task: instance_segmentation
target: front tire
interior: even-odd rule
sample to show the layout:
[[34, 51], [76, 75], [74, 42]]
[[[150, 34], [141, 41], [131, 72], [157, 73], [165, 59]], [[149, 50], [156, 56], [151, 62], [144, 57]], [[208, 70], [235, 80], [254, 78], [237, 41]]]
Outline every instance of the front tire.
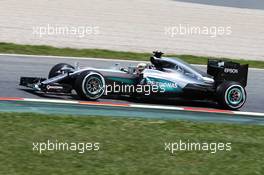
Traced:
[[77, 78], [75, 82], [75, 90], [79, 97], [80, 97], [83, 99], [92, 100], [96, 100], [100, 98], [104, 94], [105, 90], [105, 82], [104, 77], [100, 74], [96, 72], [92, 72], [86, 71], [87, 72], [82, 72]]
[[217, 96], [218, 104], [227, 109], [236, 110], [237, 110], [240, 108], [245, 104], [247, 96], [246, 97], [246, 92], [244, 88], [240, 83], [234, 82], [224, 82], [217, 87]]

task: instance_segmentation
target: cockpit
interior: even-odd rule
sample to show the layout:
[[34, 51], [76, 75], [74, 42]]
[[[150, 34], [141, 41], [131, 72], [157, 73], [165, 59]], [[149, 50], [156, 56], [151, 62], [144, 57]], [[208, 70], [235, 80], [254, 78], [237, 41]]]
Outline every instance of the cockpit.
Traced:
[[145, 69], [154, 69], [162, 72], [171, 73], [180, 73], [186, 76], [197, 79], [205, 77], [211, 78], [211, 76], [193, 66], [181, 60], [182, 59], [174, 58], [162, 57], [163, 52], [156, 51], [150, 58], [150, 63], [152, 64], [140, 63], [139, 62], [138, 66], [132, 67], [128, 67], [128, 69], [120, 69], [130, 74], [137, 74], [138, 72], [143, 73]]

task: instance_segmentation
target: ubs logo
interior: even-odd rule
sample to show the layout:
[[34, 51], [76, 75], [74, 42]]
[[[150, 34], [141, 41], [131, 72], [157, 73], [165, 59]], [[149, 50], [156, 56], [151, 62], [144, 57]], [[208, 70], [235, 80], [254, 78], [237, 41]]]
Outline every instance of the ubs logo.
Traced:
[[225, 68], [224, 71], [226, 73], [237, 74], [238, 73], [238, 69]]

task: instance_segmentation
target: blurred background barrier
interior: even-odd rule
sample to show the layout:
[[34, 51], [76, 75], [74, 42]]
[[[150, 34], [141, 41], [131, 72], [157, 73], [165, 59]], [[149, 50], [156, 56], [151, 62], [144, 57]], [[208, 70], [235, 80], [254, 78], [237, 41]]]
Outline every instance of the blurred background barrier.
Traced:
[[201, 55], [208, 56], [222, 57], [264, 60], [264, 16], [263, 3], [259, 1], [221, 1], [221, 4], [217, 1], [193, 0], [135, 0], [131, 1], [125, 0], [117, 0], [113, 1], [105, 0], [58, 0], [54, 1], [42, 0], [29, 0], [21, 2], [15, 0], [1, 1], [0, 10], [0, 42], [12, 42], [20, 44], [42, 44], [60, 47], [87, 48], [95, 48], [128, 51], [150, 52], [157, 48], [167, 53]]

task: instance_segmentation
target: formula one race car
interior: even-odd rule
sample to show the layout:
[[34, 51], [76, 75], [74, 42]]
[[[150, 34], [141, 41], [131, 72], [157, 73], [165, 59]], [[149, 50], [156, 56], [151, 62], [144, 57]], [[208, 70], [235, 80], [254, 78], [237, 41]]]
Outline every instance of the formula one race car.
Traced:
[[96, 100], [107, 95], [127, 96], [139, 99], [147, 97], [150, 98], [155, 97], [174, 98], [172, 97], [197, 100], [209, 100], [217, 102], [221, 107], [235, 110], [241, 108], [244, 104], [246, 100], [246, 93], [245, 88], [247, 84], [248, 65], [242, 65], [230, 61], [216, 60], [208, 59], [207, 73], [201, 71], [189, 64], [177, 58], [162, 57], [163, 52], [155, 51], [153, 56], [150, 57], [150, 63], [141, 63], [134, 67], [105, 69], [91, 68], [92, 67], [81, 68], [64, 63], [57, 64], [49, 71], [48, 79], [32, 77], [21, 77], [20, 82], [20, 86], [25, 86], [40, 92], [49, 93], [74, 93], [74, 90], [82, 99], [91, 100]]

